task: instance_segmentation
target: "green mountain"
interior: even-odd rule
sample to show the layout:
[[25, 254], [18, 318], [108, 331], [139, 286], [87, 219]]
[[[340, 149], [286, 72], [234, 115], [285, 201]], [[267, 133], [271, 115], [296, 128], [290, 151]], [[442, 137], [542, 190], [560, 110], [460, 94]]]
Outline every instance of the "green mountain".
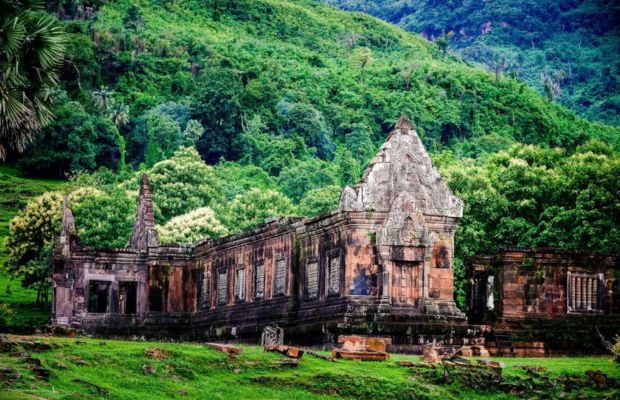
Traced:
[[[169, 155], [191, 118], [200, 122], [206, 131], [196, 145], [204, 159], [213, 164], [222, 157], [231, 160], [293, 156], [266, 169], [273, 175], [305, 154], [329, 161], [341, 154], [337, 149], [350, 136], [353, 143], [380, 143], [402, 111], [409, 115], [431, 151], [463, 141], [492, 141], [499, 148], [515, 141], [556, 146], [575, 146], [594, 136], [618, 144], [620, 129], [586, 121], [564, 107], [551, 102], [519, 80], [495, 76], [481, 68], [472, 67], [420, 37], [361, 13], [346, 13], [312, 1], [138, 1], [117, 0], [93, 9], [60, 7], [63, 24], [70, 37], [62, 79], [67, 96], [59, 95], [55, 112], [58, 118], [43, 134], [22, 161], [22, 168], [31, 173], [63, 176], [69, 172], [104, 166], [114, 169], [123, 158], [135, 165], [145, 161], [148, 165]], [[110, 114], [122, 114], [127, 123], [113, 119], [121, 132], [121, 139], [109, 119]], [[355, 149], [367, 156], [374, 151]], [[59, 11], [53, 3], [48, 8]]]
[[348, 10], [365, 12], [395, 24], [409, 31], [419, 33], [428, 38], [435, 40], [443, 33], [449, 34], [454, 52], [468, 61], [484, 64], [491, 70], [499, 69], [520, 77], [541, 93], [546, 93], [541, 74], [546, 72], [560, 86], [561, 92], [557, 94], [557, 100], [586, 118], [620, 126], [620, 16], [620, 4], [613, 0], [558, 0], [546, 1], [534, 0], [518, 1], [498, 0], [494, 1], [472, 0], [442, 1], [415, 0], [325, 0], [330, 4]]

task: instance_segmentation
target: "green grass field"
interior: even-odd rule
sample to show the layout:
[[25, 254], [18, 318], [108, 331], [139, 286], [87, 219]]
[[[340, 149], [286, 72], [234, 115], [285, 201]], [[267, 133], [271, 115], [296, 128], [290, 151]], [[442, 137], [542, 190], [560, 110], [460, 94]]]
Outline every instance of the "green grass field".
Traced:
[[[606, 357], [524, 359], [501, 359], [506, 365], [500, 379], [487, 375], [465, 375], [453, 370], [445, 380], [442, 367], [413, 369], [397, 365], [397, 360], [419, 361], [417, 356], [395, 355], [386, 362], [339, 361], [334, 363], [304, 355], [300, 365], [295, 368], [273, 365], [281, 356], [254, 346], [244, 346], [242, 354], [231, 357], [198, 344], [108, 340], [104, 339], [74, 338], [26, 337], [29, 341], [38, 340], [52, 344], [52, 350], [36, 351], [26, 345], [15, 347], [10, 352], [0, 353], [0, 392], [0, 399], [74, 399], [78, 398], [149, 399], [171, 398], [194, 399], [366, 399], [422, 399], [493, 398], [497, 399], [536, 398], [583, 398], [612, 399], [620, 397], [620, 366]], [[605, 388], [596, 388], [585, 374], [588, 369], [604, 371], [616, 383], [607, 383]], [[48, 381], [38, 378], [31, 368], [38, 359], [51, 373]], [[545, 366], [548, 371], [537, 373], [528, 373], [517, 365]], [[162, 359], [153, 358], [145, 353], [146, 348], [157, 348], [165, 354]], [[153, 374], [145, 374], [142, 368], [150, 364], [156, 369]], [[510, 393], [510, 387], [519, 387], [522, 392]], [[9, 341], [22, 338], [8, 336]]]
[[6, 165], [0, 165], [0, 304], [6, 304], [13, 310], [11, 325], [23, 327], [37, 326], [46, 322], [49, 317], [49, 307], [45, 305], [39, 306], [34, 304], [36, 292], [21, 287], [21, 281], [13, 279], [5, 273], [2, 268], [6, 260], [7, 252], [3, 239], [8, 235], [10, 220], [27, 204], [28, 200], [50, 190], [61, 190], [70, 184], [66, 181], [35, 179], [22, 177], [14, 167]]

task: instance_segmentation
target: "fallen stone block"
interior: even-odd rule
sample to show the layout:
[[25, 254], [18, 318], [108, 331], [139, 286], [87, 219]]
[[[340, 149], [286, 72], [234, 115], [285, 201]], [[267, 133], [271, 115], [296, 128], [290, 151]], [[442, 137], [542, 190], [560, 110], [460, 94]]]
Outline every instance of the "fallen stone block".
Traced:
[[479, 356], [482, 357], [489, 357], [490, 355], [489, 351], [482, 345], [465, 345], [458, 349], [454, 354], [465, 357]]
[[390, 356], [387, 352], [365, 351], [361, 350], [359, 351], [339, 349], [333, 349], [332, 352], [332, 357], [335, 359], [343, 358], [341, 359], [352, 359], [364, 361], [383, 361], [388, 360]]
[[264, 346], [265, 351], [273, 352], [277, 352], [286, 356], [290, 358], [299, 359], [304, 355], [304, 351], [296, 347], [290, 346], [284, 346], [273, 345], [269, 346]]
[[588, 370], [584, 373], [590, 380], [593, 383], [598, 387], [600, 388], [604, 388], [608, 386], [610, 382], [610, 379], [608, 375], [602, 371], [598, 370]]
[[151, 358], [160, 360], [165, 359], [170, 356], [170, 352], [166, 350], [155, 348], [146, 348], [144, 352], [146, 356]]
[[38, 378], [47, 381], [51, 375], [51, 371], [44, 367], [40, 365], [36, 365], [32, 367], [32, 371], [36, 374]]
[[435, 363], [439, 363], [441, 362], [441, 358], [439, 354], [439, 350], [436, 348], [432, 346], [424, 346], [423, 349], [422, 361], [432, 364]]
[[149, 375], [155, 373], [156, 371], [156, 370], [155, 366], [149, 364], [145, 364], [144, 366], [143, 364], [143, 372], [145, 375]]
[[422, 368], [426, 369], [430, 368], [434, 368], [434, 364], [428, 364], [423, 362], [403, 361], [399, 361], [398, 360], [397, 365], [410, 368]]
[[338, 338], [338, 342], [342, 344], [342, 349], [349, 350], [368, 350], [378, 352], [387, 352], [387, 346], [392, 343], [391, 338], [371, 337], [356, 335], [340, 335]]
[[110, 394], [110, 390], [108, 389], [95, 384], [79, 378], [73, 380], [73, 382], [86, 386], [90, 388], [99, 394], [105, 395], [106, 396]]
[[275, 367], [297, 367], [300, 363], [301, 362], [297, 359], [293, 359], [288, 358], [284, 359], [276, 360], [271, 360], [269, 364], [270, 366]]
[[480, 359], [482, 360], [477, 360], [478, 365], [482, 365], [494, 368], [505, 368], [505, 364], [502, 362]]
[[473, 351], [470, 346], [463, 346], [455, 352], [457, 353], [455, 354], [465, 357], [471, 357], [474, 355]]
[[238, 354], [242, 352], [241, 348], [229, 345], [224, 344], [212, 343], [206, 343], [205, 345], [210, 348], [217, 351], [225, 353], [230, 355], [233, 354]]
[[547, 372], [547, 368], [545, 367], [538, 366], [524, 365], [514, 365], [513, 368], [517, 368], [522, 369], [529, 372]]
[[326, 361], [335, 362], [335, 360], [330, 356], [322, 354], [306, 348], [307, 349], [301, 349], [305, 352], [304, 353], [316, 358], [321, 359]]

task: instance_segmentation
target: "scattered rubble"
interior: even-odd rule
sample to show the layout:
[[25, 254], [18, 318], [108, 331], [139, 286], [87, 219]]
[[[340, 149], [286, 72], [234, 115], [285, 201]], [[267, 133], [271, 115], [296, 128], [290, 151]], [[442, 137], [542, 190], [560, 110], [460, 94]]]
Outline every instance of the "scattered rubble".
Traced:
[[37, 352], [43, 352], [52, 350], [52, 345], [46, 342], [41, 341], [37, 340], [25, 340], [18, 337], [9, 338], [5, 335], [0, 335], [0, 352], [4, 352], [9, 353], [13, 351], [18, 347], [28, 351]]
[[501, 369], [505, 368], [505, 364], [502, 362], [495, 361], [482, 359], [476, 361], [480, 365], [489, 366], [487, 367], [496, 368], [501, 368]]
[[0, 367], [0, 384], [3, 384], [9, 386], [17, 382], [22, 380], [23, 376], [19, 373], [13, 368], [9, 367]]

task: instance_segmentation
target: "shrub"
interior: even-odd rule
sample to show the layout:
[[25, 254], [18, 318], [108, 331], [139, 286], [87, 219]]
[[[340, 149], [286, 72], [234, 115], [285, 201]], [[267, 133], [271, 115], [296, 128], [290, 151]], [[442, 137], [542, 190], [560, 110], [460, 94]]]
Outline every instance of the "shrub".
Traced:
[[614, 356], [614, 361], [618, 363], [620, 363], [620, 336], [617, 336], [615, 342], [615, 343], [612, 347], [612, 352]]
[[215, 238], [227, 235], [228, 231], [215, 216], [213, 210], [208, 207], [202, 207], [188, 213], [173, 218], [164, 225], [157, 227], [160, 237], [160, 242], [192, 243], [198, 240], [209, 238]]

